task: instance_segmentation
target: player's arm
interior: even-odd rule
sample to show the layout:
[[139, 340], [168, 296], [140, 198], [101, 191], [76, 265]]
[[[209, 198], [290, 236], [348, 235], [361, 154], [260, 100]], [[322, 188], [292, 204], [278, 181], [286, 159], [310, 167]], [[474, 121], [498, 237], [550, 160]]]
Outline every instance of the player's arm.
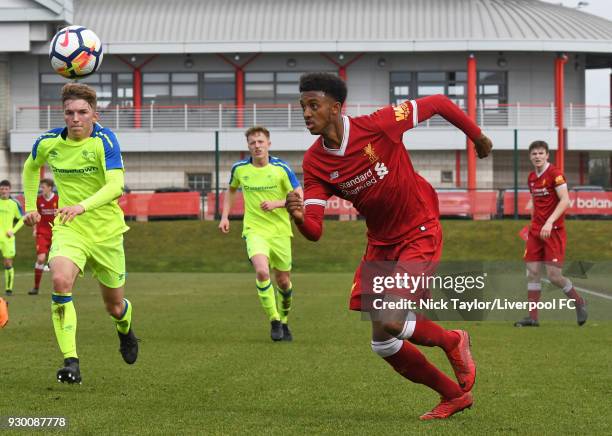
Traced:
[[308, 239], [312, 241], [318, 241], [322, 235], [324, 212], [327, 201], [331, 195], [326, 186], [315, 177], [305, 167], [304, 172], [304, 193], [302, 197], [296, 190], [289, 192], [286, 198], [286, 209], [295, 222], [300, 232]]
[[[260, 203], [260, 208], [264, 211], [271, 211], [278, 208], [285, 208], [286, 204], [286, 198], [279, 200], [266, 200]], [[299, 186], [293, 190], [291, 190], [298, 194], [300, 198], [303, 198], [303, 189]]]
[[569, 206], [570, 202], [568, 189], [566, 183], [564, 183], [555, 187], [556, 192], [559, 198], [559, 202], [551, 214], [546, 221], [542, 228], [540, 232], [540, 236], [544, 239], [550, 237], [554, 223], [563, 215]]
[[24, 214], [19, 203], [15, 201], [15, 207], [14, 220], [17, 220], [15, 224], [12, 229], [11, 229], [7, 232], [7, 236], [12, 237], [23, 227], [24, 223], [23, 219], [24, 215]]
[[450, 99], [444, 95], [439, 94], [416, 99], [413, 104], [413, 108], [417, 113], [418, 123], [431, 118], [435, 115], [439, 115], [464, 132], [474, 143], [479, 158], [483, 158], [489, 155], [492, 148], [492, 142], [487, 136], [483, 134], [479, 126], [472, 120], [455, 104]]
[[23, 218], [24, 223], [31, 226], [40, 221], [40, 214], [38, 213], [36, 201], [38, 193], [41, 163], [38, 163], [31, 153], [25, 162], [22, 174], [22, 182], [24, 191], [25, 203], [25, 214]]
[[235, 202], [236, 196], [237, 188], [230, 185], [224, 197], [223, 207], [222, 212], [221, 219], [218, 227], [220, 231], [224, 233], [228, 233], [230, 228], [229, 214]]

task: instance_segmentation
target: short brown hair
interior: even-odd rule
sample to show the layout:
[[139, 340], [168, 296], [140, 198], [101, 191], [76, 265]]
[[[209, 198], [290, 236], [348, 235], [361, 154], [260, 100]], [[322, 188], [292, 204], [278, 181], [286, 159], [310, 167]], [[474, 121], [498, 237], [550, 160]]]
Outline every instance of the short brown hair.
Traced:
[[53, 180], [49, 178], [45, 178], [40, 180], [40, 184], [45, 184], [51, 188], [54, 188], [55, 185]]
[[531, 143], [529, 147], [529, 153], [530, 153], [535, 149], [544, 149], [548, 154], [549, 152], [549, 148], [548, 143], [542, 140], [536, 140]]
[[61, 95], [62, 97], [62, 105], [68, 100], [82, 99], [86, 101], [91, 107], [95, 112], [97, 105], [97, 98], [96, 91], [91, 87], [85, 84], [79, 83], [68, 83], [63, 86]]
[[253, 126], [246, 130], [245, 135], [245, 136], [248, 140], [248, 137], [257, 133], [262, 133], [266, 136], [269, 141], [270, 137], [270, 133], [268, 129], [262, 126], [256, 125], [257, 126]]

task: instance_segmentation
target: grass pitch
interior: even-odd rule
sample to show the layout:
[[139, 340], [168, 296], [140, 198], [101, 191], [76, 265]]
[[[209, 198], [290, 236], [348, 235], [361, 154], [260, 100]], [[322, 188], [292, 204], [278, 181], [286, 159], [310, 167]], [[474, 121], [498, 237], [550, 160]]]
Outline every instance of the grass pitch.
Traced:
[[[122, 362], [112, 321], [106, 315], [95, 282], [88, 277], [79, 281], [74, 294], [78, 320], [77, 342], [84, 384], [75, 386], [57, 384], [54, 374], [61, 362], [50, 321], [48, 275], [44, 276], [41, 296], [24, 295], [32, 277], [20, 275], [16, 280], [18, 291], [10, 300], [11, 322], [0, 334], [1, 378], [0, 416], [66, 416], [69, 420], [69, 434], [433, 434], [609, 434], [611, 422], [607, 409], [612, 393], [612, 377], [609, 367], [612, 344], [611, 323], [591, 322], [579, 329], [574, 323], [545, 322], [539, 329], [516, 329], [506, 322], [442, 323], [448, 328], [466, 327], [472, 335], [474, 357], [478, 365], [474, 407], [443, 422], [418, 422], [418, 416], [435, 405], [439, 399], [429, 389], [404, 380], [369, 349], [369, 325], [346, 308], [353, 273], [299, 273], [294, 276], [295, 297], [291, 323], [295, 338], [294, 343], [271, 343], [267, 321], [258, 303], [251, 273], [130, 273], [126, 291], [134, 306], [134, 328], [141, 340], [139, 361], [131, 367]], [[421, 348], [433, 362], [452, 375], [442, 350]]]

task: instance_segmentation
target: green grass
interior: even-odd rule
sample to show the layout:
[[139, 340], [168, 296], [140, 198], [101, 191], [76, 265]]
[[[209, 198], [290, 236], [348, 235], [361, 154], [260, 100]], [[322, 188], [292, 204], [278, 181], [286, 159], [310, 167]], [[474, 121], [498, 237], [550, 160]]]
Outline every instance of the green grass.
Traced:
[[[243, 241], [240, 236], [242, 222], [233, 220], [230, 235], [221, 235], [215, 222], [187, 221], [128, 223], [131, 229], [124, 238], [129, 272], [249, 272], [251, 268], [247, 260]], [[494, 221], [444, 221], [444, 251], [443, 260], [510, 260], [521, 261], [525, 243], [516, 235], [527, 221], [498, 220]], [[361, 221], [345, 222], [330, 221], [325, 223], [324, 235], [316, 245], [306, 240], [297, 233], [293, 241], [294, 272], [353, 272], [365, 250], [365, 223]], [[567, 221], [567, 259], [600, 261], [612, 259], [612, 239], [610, 235], [611, 221]], [[17, 270], [29, 270], [34, 262], [34, 241], [28, 229], [24, 229], [17, 235], [17, 257], [15, 262]]]
[[[35, 297], [24, 295], [32, 283], [33, 240], [25, 229], [18, 235], [16, 293], [10, 300], [11, 322], [0, 334], [0, 416], [67, 416], [70, 434], [418, 434], [608, 434], [612, 423], [606, 408], [612, 393], [612, 374], [609, 369], [612, 321], [605, 321], [609, 301], [588, 295], [594, 317], [582, 328], [544, 316], [540, 329], [514, 329], [509, 322], [443, 322], [446, 328], [467, 327], [472, 335], [474, 355], [479, 365], [474, 408], [444, 422], [420, 423], [417, 416], [435, 406], [438, 397], [429, 389], [403, 380], [370, 350], [369, 325], [346, 307], [354, 270], [366, 247], [364, 222], [327, 222], [323, 239], [317, 245], [296, 236], [293, 243], [295, 303], [291, 321], [296, 340], [292, 343], [271, 343], [267, 323], [258, 302], [240, 234], [240, 222], [234, 222], [231, 235], [220, 235], [214, 222], [174, 222], [130, 223], [132, 230], [125, 235], [128, 269], [127, 295], [133, 301], [135, 330], [142, 340], [140, 358], [134, 367], [124, 364], [118, 352], [118, 341], [112, 324], [105, 312], [95, 283], [88, 275], [79, 281], [74, 294], [78, 317], [78, 345], [83, 376], [82, 386], [65, 386], [54, 381], [61, 360], [49, 316], [49, 274], [44, 274], [42, 295]], [[445, 221], [444, 260], [521, 261], [524, 244], [516, 235], [525, 221]], [[608, 289], [612, 246], [608, 221], [569, 221], [568, 226], [568, 259], [606, 261], [592, 270], [599, 291]], [[450, 374], [450, 368], [440, 349], [422, 349], [433, 362]], [[518, 284], [516, 292], [523, 293], [524, 284]]]
[[[609, 434], [610, 422], [606, 407], [612, 394], [612, 375], [609, 369], [609, 351], [612, 345], [611, 323], [593, 322], [579, 329], [574, 323], [544, 322], [540, 329], [516, 329], [506, 322], [443, 323], [447, 328], [467, 327], [472, 335], [473, 351], [479, 367], [474, 408], [444, 422], [420, 423], [417, 416], [434, 406], [438, 397], [427, 388], [403, 380], [369, 349], [369, 325], [347, 309], [347, 295], [353, 275], [349, 273], [294, 274], [295, 304], [292, 320], [294, 343], [271, 343], [267, 324], [254, 292], [252, 274], [131, 273], [127, 292], [134, 305], [134, 326], [142, 340], [139, 360], [133, 367], [122, 363], [112, 322], [106, 316], [95, 283], [89, 278], [80, 281], [75, 292], [78, 318], [78, 342], [83, 378], [82, 386], [59, 385], [54, 378], [61, 359], [55, 343], [49, 315], [48, 277], [43, 278], [45, 293], [34, 298], [21, 293], [11, 297], [11, 323], [0, 333], [2, 394], [0, 398], [0, 416], [68, 416], [69, 434], [407, 434]], [[449, 365], [440, 349], [423, 349], [430, 359], [450, 374]]]

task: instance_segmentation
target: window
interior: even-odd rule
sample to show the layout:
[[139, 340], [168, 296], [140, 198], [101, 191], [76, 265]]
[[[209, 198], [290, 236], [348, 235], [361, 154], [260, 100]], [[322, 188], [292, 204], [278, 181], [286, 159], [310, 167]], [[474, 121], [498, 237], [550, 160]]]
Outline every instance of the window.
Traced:
[[212, 173], [198, 173], [196, 174], [187, 174], [187, 185], [189, 189], [201, 192], [202, 193], [207, 193], [211, 191], [212, 183]]
[[[467, 73], [463, 71], [449, 72], [390, 72], [390, 100], [392, 104], [397, 104], [408, 99], [413, 99], [435, 94], [445, 94], [462, 108], [466, 108], [467, 84]], [[479, 71], [478, 76], [478, 105], [483, 107], [483, 122], [502, 124], [507, 121], [504, 116], [500, 117], [498, 105], [507, 103], [507, 73], [502, 71]]]
[[453, 171], [443, 170], [441, 172], [441, 182], [444, 183], [452, 183], [453, 181]]
[[245, 75], [245, 100], [246, 104], [274, 104], [285, 105], [287, 104], [298, 105], [299, 95], [299, 80], [303, 72], [247, 72]]

